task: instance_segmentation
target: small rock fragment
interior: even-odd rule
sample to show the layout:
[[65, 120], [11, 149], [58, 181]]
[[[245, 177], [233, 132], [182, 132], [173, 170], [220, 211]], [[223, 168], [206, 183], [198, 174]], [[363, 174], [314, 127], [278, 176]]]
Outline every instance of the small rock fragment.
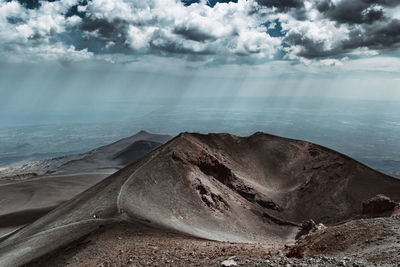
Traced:
[[221, 266], [227, 267], [232, 266], [237, 266], [237, 264], [235, 260], [234, 261], [235, 257], [235, 256], [229, 258], [228, 259], [223, 261], [221, 264]]

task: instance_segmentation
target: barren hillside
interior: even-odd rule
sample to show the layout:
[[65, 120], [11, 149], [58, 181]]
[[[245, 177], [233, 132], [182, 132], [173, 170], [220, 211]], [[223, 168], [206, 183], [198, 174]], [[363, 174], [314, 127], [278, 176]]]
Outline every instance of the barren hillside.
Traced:
[[268, 245], [281, 245], [293, 242], [301, 222], [310, 219], [327, 224], [338, 223], [355, 217], [361, 214], [362, 202], [380, 193], [387, 195], [396, 201], [400, 200], [400, 181], [375, 171], [343, 155], [323, 147], [303, 141], [292, 140], [261, 133], [246, 137], [240, 137], [227, 134], [211, 134], [207, 135], [183, 133], [143, 158], [114, 174], [38, 220], [1, 241], [0, 246], [0, 264], [23, 264], [79, 239], [106, 224], [117, 224], [124, 220], [133, 226], [146, 225], [158, 231], [173, 232], [199, 238], [223, 241], [256, 242]]

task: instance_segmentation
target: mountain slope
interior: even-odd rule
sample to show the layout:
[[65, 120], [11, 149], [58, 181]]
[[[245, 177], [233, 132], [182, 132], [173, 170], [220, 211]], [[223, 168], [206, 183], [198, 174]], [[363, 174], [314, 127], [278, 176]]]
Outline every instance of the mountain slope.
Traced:
[[[81, 158], [67, 162], [56, 169], [56, 173], [75, 172], [78, 170], [85, 171], [95, 169], [119, 169], [140, 158], [157, 147], [171, 139], [171, 136], [167, 135], [158, 135], [149, 133], [145, 131], [141, 131], [130, 137], [125, 138], [111, 144], [93, 150], [83, 154]], [[125, 156], [117, 156], [125, 151]]]
[[[140, 131], [134, 135], [120, 140], [108, 145], [97, 148], [85, 153], [79, 154], [68, 155], [60, 157], [28, 163], [20, 167], [8, 168], [4, 170], [0, 171], [0, 177], [11, 179], [22, 174], [31, 174], [29, 177], [25, 175], [27, 178], [48, 173], [73, 173], [85, 171], [90, 171], [102, 169], [106, 169], [117, 170], [136, 160], [172, 138], [171, 136], [167, 135], [152, 134], [145, 131]], [[146, 141], [146, 147], [139, 148], [140, 144], [139, 142], [136, 147], [131, 148], [131, 152], [127, 158], [121, 158], [115, 157], [115, 154], [120, 153], [139, 140], [141, 142]]]
[[145, 224], [152, 227], [208, 239], [230, 241], [253, 241], [276, 244], [292, 241], [299, 225], [303, 220], [313, 219], [318, 222], [335, 223], [349, 219], [361, 213], [361, 202], [381, 193], [400, 201], [400, 181], [375, 171], [343, 155], [323, 147], [303, 141], [291, 140], [261, 133], [257, 133], [249, 137], [239, 137], [227, 134], [211, 134], [207, 135], [184, 133], [141, 159], [114, 174], [25, 228], [2, 240], [0, 244], [0, 264], [22, 264], [47, 253], [93, 231], [103, 224], [124, 221], [130, 222], [134, 225]]
[[[26, 171], [30, 169], [31, 173], [19, 175], [15, 173], [7, 178], [0, 180], [1, 209], [0, 210], [0, 237], [4, 234], [33, 221], [42, 216], [62, 203], [68, 200], [92, 186], [119, 169], [137, 160], [158, 147], [171, 138], [166, 135], [156, 135], [142, 131], [134, 135], [111, 144], [80, 155], [72, 155], [61, 158], [50, 159], [32, 164], [16, 171]], [[38, 175], [34, 172], [43, 173], [47, 173], [43, 175]]]

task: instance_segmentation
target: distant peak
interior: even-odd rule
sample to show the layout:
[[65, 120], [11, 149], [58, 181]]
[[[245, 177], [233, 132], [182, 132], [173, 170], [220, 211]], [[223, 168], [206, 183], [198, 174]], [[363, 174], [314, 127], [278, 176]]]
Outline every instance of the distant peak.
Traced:
[[251, 135], [247, 137], [249, 138], [258, 137], [278, 138], [285, 138], [283, 137], [282, 137], [275, 135], [259, 131], [256, 132]]
[[150, 133], [144, 130], [142, 130], [137, 133], [135, 134], [138, 135], [144, 135], [142, 134], [150, 135]]

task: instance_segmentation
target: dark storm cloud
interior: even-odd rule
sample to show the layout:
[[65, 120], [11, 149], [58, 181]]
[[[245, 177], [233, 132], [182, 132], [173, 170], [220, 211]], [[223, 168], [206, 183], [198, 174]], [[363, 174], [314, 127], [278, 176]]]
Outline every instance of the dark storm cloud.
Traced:
[[325, 17], [330, 19], [339, 23], [355, 24], [372, 23], [384, 19], [384, 13], [382, 7], [394, 7], [400, 5], [400, 1], [396, 0], [350, 0], [352, 1], [343, 0], [339, 2], [335, 5], [331, 0], [321, 0], [316, 2], [316, 6], [317, 10], [322, 13]]
[[364, 2], [371, 4], [376, 4], [384, 6], [391, 7], [399, 6], [400, 4], [400, 2], [397, 0], [364, 0]]
[[216, 37], [212, 35], [197, 28], [191, 28], [181, 25], [177, 27], [176, 27], [173, 32], [182, 36], [186, 39], [196, 41], [201, 42], [209, 40], [214, 40], [217, 38]]
[[318, 2], [317, 0], [316, 6], [317, 10], [322, 13], [323, 12], [325, 12], [333, 8], [334, 6], [331, 0], [319, 0]]
[[295, 46], [301, 47], [301, 50], [296, 54], [298, 56], [311, 59], [333, 57], [339, 57], [351, 52], [360, 48], [367, 48], [373, 50], [391, 50], [400, 48], [400, 21], [396, 19], [389, 22], [371, 25], [366, 25], [362, 27], [355, 28], [351, 31], [346, 39], [328, 48], [327, 50], [325, 42], [316, 40], [308, 37], [300, 33], [289, 33], [282, 41], [290, 46], [288, 47]]
[[335, 56], [344, 52], [340, 47], [336, 47], [332, 49], [327, 50], [325, 47], [325, 43], [320, 41], [315, 40], [311, 38], [306, 37], [299, 33], [292, 33], [287, 35], [284, 39], [284, 43], [288, 44], [290, 46], [299, 46], [303, 48], [296, 54], [298, 56], [311, 59], [328, 57]]
[[89, 52], [92, 52], [97, 54], [114, 53], [119, 53], [130, 54], [132, 52], [127, 43], [126, 29], [127, 25], [125, 21], [115, 20], [111, 22], [104, 19], [99, 19], [88, 17], [83, 18], [83, 19], [79, 29], [74, 30], [65, 35], [71, 37], [68, 44], [72, 44], [78, 49], [83, 49], [87, 48]]
[[103, 38], [109, 40], [117, 40], [121, 37], [121, 33], [125, 31], [126, 24], [122, 21], [115, 20], [112, 23], [104, 19], [88, 18], [84, 18], [81, 23], [80, 28], [81, 30], [89, 32], [96, 32], [99, 38]]
[[24, 20], [18, 17], [16, 17], [10, 16], [12, 17], [7, 17], [7, 22], [10, 24], [20, 24], [24, 22]]
[[354, 49], [360, 47], [368, 47], [372, 49], [394, 49], [400, 47], [400, 20], [395, 19], [390, 22], [372, 26], [370, 24], [363, 29], [368, 33], [365, 34], [359, 30], [353, 30], [349, 35], [349, 39], [343, 42], [343, 49]]
[[278, 12], [289, 13], [290, 13], [297, 19], [301, 20], [305, 20], [307, 16], [304, 3], [304, 0], [256, 0], [257, 4], [261, 6], [269, 8], [276, 8]]
[[[213, 7], [218, 3], [227, 3], [232, 2], [237, 3], [237, 0], [208, 0], [206, 4], [212, 7]], [[182, 3], [186, 6], [188, 6], [194, 3], [200, 3], [200, 0], [181, 0]]]
[[[378, 51], [383, 50], [387, 50], [399, 48], [400, 44], [400, 24], [398, 19], [391, 18], [387, 12], [389, 9], [400, 5], [400, 1], [396, 0], [355, 0], [349, 1], [345, 0], [337, 1], [335, 5], [332, 0], [321, 0], [314, 2], [314, 7], [321, 15], [321, 21], [314, 21], [321, 28], [326, 27], [324, 31], [333, 32], [325, 36], [336, 36], [332, 37], [321, 38], [324, 33], [306, 24], [298, 27], [289, 28], [288, 32], [283, 39], [283, 43], [289, 47], [297, 47], [295, 54], [299, 57], [312, 59], [334, 57], [342, 57], [347, 54], [359, 49], [366, 49]], [[330, 26], [322, 20], [328, 20], [335, 23], [335, 27]]]
[[215, 55], [215, 51], [208, 49], [199, 51], [195, 51], [191, 48], [185, 47], [178, 43], [171, 40], [164, 40], [166, 41], [160, 43], [158, 42], [151, 42], [150, 44], [150, 48], [153, 52], [155, 54], [167, 55], [170, 54], [181, 55], [198, 56]]
[[380, 8], [376, 9], [371, 8], [373, 9], [368, 9], [363, 12], [362, 13], [362, 20], [366, 23], [370, 24], [376, 21], [383, 20], [384, 18], [384, 14], [383, 9]]
[[[29, 9], [36, 9], [40, 7], [41, 6], [41, 2], [54, 2], [59, 0], [17, 0], [21, 5]], [[10, 2], [13, 0], [8, 0], [6, 1]]]
[[257, 2], [259, 5], [271, 8], [274, 7], [276, 8], [280, 11], [287, 11], [292, 8], [303, 8], [304, 6], [304, 0], [257, 0]]

